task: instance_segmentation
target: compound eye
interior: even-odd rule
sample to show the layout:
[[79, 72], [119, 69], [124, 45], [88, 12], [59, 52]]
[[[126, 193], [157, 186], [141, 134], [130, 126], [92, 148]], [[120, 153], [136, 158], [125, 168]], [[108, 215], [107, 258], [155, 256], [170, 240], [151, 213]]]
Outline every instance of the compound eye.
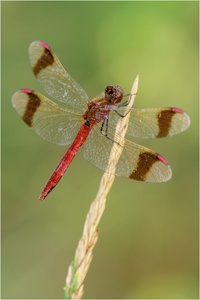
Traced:
[[106, 93], [111, 94], [113, 94], [113, 87], [111, 86], [107, 86], [106, 91]]

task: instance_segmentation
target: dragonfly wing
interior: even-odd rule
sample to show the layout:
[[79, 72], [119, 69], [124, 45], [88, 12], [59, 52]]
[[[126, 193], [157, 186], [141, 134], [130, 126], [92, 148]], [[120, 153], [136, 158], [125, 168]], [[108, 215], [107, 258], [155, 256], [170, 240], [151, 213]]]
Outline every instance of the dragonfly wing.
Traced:
[[59, 145], [63, 145], [70, 144], [74, 139], [80, 127], [80, 116], [70, 113], [70, 111], [45, 97], [39, 93], [26, 89], [20, 90], [22, 91], [17, 91], [12, 97], [12, 103], [17, 112], [26, 124], [30, 127], [41, 137], [47, 141]]
[[36, 77], [44, 90], [46, 91], [46, 93], [58, 101], [62, 102], [72, 107], [75, 107], [81, 110], [85, 109], [86, 104], [89, 100], [88, 96], [84, 90], [65, 70], [57, 57], [48, 45], [42, 42], [35, 41], [30, 44], [29, 48], [29, 52], [30, 60], [33, 72]]
[[98, 168], [104, 171], [106, 170], [111, 149], [113, 143], [103, 135], [100, 133], [100, 129], [99, 125], [96, 125], [92, 130], [87, 138], [87, 139], [82, 148], [83, 157]]
[[[122, 154], [117, 165], [116, 174], [117, 176], [121, 176], [122, 173], [126, 175], [122, 177], [128, 177], [131, 179], [153, 183], [159, 183], [168, 181], [172, 177], [172, 172], [170, 167], [167, 161], [159, 154], [152, 150], [127, 140], [125, 140], [125, 146]], [[125, 161], [126, 162], [125, 169], [124, 168]]]
[[[129, 178], [135, 180], [156, 183], [168, 181], [171, 177], [172, 174], [171, 169], [167, 161], [160, 155], [154, 151], [127, 140], [126, 139], [123, 147], [123, 151], [118, 162], [116, 169], [115, 175], [121, 177]], [[118, 143], [119, 146], [122, 145], [122, 141], [119, 137], [115, 137], [114, 132], [112, 135], [109, 129], [109, 138], [103, 136], [100, 132], [100, 127], [97, 125], [92, 131], [87, 139], [85, 144], [83, 148], [83, 155], [85, 159], [86, 159], [97, 167], [105, 171], [107, 168], [109, 158], [111, 149], [113, 144], [113, 140]]]
[[[181, 132], [185, 130], [189, 127], [190, 123], [190, 118], [187, 113], [180, 109], [176, 108], [156, 108], [142, 109], [130, 108], [130, 113], [129, 126], [127, 132], [128, 135], [138, 138], [159, 138], [163, 137], [172, 136]], [[114, 110], [110, 115], [109, 126], [115, 127], [118, 120], [119, 116]], [[119, 114], [123, 115], [124, 107], [120, 107], [116, 110]]]

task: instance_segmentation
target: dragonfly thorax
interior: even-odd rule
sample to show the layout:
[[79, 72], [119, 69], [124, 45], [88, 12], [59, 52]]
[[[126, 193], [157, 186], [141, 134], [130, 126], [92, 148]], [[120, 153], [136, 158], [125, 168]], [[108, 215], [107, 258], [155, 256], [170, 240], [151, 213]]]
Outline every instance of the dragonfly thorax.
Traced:
[[85, 121], [86, 119], [86, 124], [90, 126], [91, 128], [91, 125], [94, 125], [98, 123], [104, 119], [105, 111], [103, 114], [101, 111], [101, 107], [102, 107], [100, 103], [102, 103], [103, 99], [102, 97], [100, 102], [94, 102], [100, 99], [95, 99], [89, 102], [88, 102], [87, 106], [88, 108], [84, 113], [82, 116]]

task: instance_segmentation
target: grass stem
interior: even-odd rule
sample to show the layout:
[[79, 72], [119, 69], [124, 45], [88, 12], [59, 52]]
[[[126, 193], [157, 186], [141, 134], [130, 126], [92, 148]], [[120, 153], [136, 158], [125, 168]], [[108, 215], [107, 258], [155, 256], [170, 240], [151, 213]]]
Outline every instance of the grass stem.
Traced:
[[[108, 164], [107, 170], [102, 177], [100, 184], [99, 189], [95, 198], [91, 205], [85, 221], [83, 232], [82, 236], [79, 242], [75, 253], [75, 257], [68, 270], [68, 274], [66, 278], [65, 295], [65, 299], [81, 299], [84, 291], [83, 286], [83, 282], [89, 269], [89, 267], [93, 257], [93, 250], [98, 238], [98, 231], [97, 227], [103, 214], [105, 207], [106, 201], [106, 197], [111, 187], [115, 177], [114, 175], [117, 163], [123, 150], [123, 147], [116, 143], [113, 143]], [[133, 105], [138, 88], [139, 76], [137, 76], [133, 84], [132, 89], [130, 95], [130, 101], [128, 105], [129, 106], [125, 106], [125, 118], [119, 118], [116, 128], [115, 135], [122, 137], [122, 143], [128, 127], [129, 115], [128, 112]]]

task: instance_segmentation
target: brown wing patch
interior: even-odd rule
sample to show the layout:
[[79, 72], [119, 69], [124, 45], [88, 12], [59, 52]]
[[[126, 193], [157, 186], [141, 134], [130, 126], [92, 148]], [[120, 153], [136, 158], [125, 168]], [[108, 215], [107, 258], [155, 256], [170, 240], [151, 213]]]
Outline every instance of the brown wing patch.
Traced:
[[[33, 118], [35, 113], [40, 105], [41, 101], [37, 95], [36, 95], [30, 90], [31, 91], [27, 92], [26, 93], [28, 97], [28, 100], [26, 108], [24, 113], [22, 117], [23, 121], [29, 126], [32, 127]], [[23, 93], [23, 90], [22, 91]]]
[[157, 135], [158, 138], [166, 137], [169, 133], [171, 127], [171, 123], [173, 115], [177, 112], [175, 112], [171, 109], [167, 109], [162, 111], [158, 114], [158, 121], [159, 131]]
[[42, 55], [38, 60], [33, 68], [33, 72], [36, 77], [38, 76], [36, 75], [38, 75], [40, 71], [44, 69], [50, 65], [52, 65], [54, 63], [54, 59], [53, 55], [49, 49], [45, 47], [44, 46], [44, 51]]
[[137, 168], [129, 175], [129, 178], [132, 179], [140, 181], [145, 181], [145, 178], [147, 174], [151, 168], [154, 163], [159, 160], [159, 159], [155, 153], [147, 152], [143, 152], [141, 153], [140, 153], [137, 164]]

